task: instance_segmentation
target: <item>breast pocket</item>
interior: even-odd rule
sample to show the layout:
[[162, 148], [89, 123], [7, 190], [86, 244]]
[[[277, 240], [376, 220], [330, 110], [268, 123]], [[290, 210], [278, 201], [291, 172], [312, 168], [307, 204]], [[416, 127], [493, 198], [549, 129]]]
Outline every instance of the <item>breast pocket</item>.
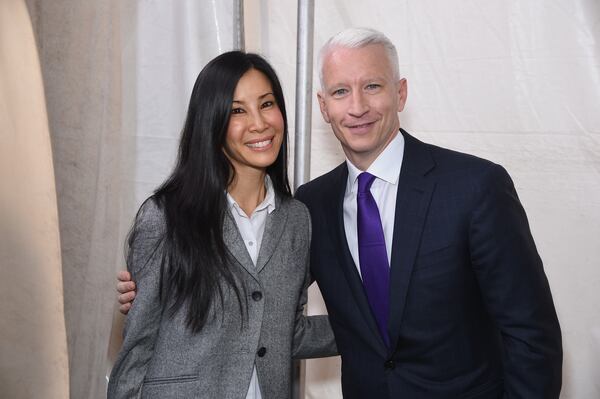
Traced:
[[456, 269], [456, 266], [460, 265], [463, 256], [461, 248], [454, 243], [448, 243], [438, 247], [422, 251], [417, 256], [413, 272], [421, 276], [436, 276], [451, 272]]
[[456, 247], [453, 243], [446, 243], [433, 247], [431, 247], [420, 250], [417, 256], [417, 264], [427, 264], [434, 263], [440, 259], [444, 259], [447, 255], [452, 254]]

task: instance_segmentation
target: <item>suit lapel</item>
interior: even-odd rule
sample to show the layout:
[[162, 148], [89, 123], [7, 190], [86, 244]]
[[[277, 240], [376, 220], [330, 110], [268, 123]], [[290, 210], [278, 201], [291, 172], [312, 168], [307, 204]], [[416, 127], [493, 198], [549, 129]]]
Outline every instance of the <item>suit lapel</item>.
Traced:
[[403, 131], [402, 132], [405, 138], [405, 146], [403, 162], [399, 180], [395, 214], [394, 231], [392, 246], [390, 278], [390, 310], [389, 329], [392, 348], [396, 348], [410, 280], [424, 224], [431, 199], [435, 186], [435, 181], [425, 175], [435, 166], [433, 158], [425, 145]]
[[250, 256], [245, 246], [244, 242], [230, 210], [227, 210], [224, 220], [223, 233], [224, 244], [230, 253], [245, 270], [257, 280], [258, 280], [258, 273], [257, 269], [254, 265]]
[[276, 196], [276, 205], [275, 210], [268, 215], [267, 218], [256, 266], [254, 265], [230, 210], [227, 211], [224, 222], [223, 233], [224, 242], [229, 252], [245, 270], [258, 280], [258, 274], [265, 266], [273, 254], [284, 231], [288, 213], [287, 208], [278, 196]]
[[373, 346], [382, 356], [386, 356], [387, 349], [379, 331], [367, 298], [362, 281], [349, 249], [345, 232], [344, 223], [344, 219], [343, 204], [348, 176], [348, 171], [347, 166], [345, 163], [338, 167], [339, 171], [335, 177], [331, 188], [333, 193], [327, 198], [335, 198], [335, 200], [330, 202], [331, 210], [328, 214], [335, 218], [334, 223], [330, 223], [334, 240], [334, 247], [341, 250], [339, 262], [358, 307], [367, 325], [371, 335], [374, 339], [366, 340], [370, 343], [376, 342], [379, 344]]
[[288, 214], [288, 209], [277, 195], [275, 210], [268, 215], [257, 260], [256, 270], [258, 274], [263, 269], [270, 259], [274, 252], [283, 234], [287, 220]]

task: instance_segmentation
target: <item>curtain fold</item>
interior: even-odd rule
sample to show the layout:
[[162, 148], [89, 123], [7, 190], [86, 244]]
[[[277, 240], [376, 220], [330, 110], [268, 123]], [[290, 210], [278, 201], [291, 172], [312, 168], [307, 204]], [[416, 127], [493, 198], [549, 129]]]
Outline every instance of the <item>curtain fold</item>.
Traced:
[[5, 0], [0, 3], [0, 318], [0, 397], [18, 399], [39, 398], [64, 399], [69, 397], [68, 357], [63, 308], [63, 293], [59, 231], [53, 163], [40, 65], [30, 19], [23, 0]]

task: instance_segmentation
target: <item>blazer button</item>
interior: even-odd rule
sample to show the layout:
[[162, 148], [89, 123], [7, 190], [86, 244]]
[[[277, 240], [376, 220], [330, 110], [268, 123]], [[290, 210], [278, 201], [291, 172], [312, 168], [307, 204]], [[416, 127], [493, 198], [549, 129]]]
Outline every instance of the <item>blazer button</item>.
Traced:
[[252, 297], [254, 301], [260, 301], [262, 298], [262, 293], [259, 291], [255, 291], [252, 293]]
[[384, 368], [387, 370], [391, 370], [395, 368], [396, 364], [395, 364], [394, 360], [387, 360], [384, 364]]
[[265, 347], [260, 347], [262, 348], [258, 349], [257, 354], [259, 357], [264, 357], [266, 353], [266, 349]]

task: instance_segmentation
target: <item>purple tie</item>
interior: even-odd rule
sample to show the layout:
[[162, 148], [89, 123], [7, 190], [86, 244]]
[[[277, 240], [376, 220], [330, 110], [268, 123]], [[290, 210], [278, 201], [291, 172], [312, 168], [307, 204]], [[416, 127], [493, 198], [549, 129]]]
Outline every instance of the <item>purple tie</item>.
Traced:
[[389, 307], [389, 266], [381, 220], [377, 205], [370, 191], [371, 185], [376, 177], [364, 171], [358, 177], [357, 212], [357, 222], [359, 257], [360, 267], [363, 283], [371, 309], [377, 321], [378, 327], [385, 344], [389, 347], [389, 338], [387, 330]]

